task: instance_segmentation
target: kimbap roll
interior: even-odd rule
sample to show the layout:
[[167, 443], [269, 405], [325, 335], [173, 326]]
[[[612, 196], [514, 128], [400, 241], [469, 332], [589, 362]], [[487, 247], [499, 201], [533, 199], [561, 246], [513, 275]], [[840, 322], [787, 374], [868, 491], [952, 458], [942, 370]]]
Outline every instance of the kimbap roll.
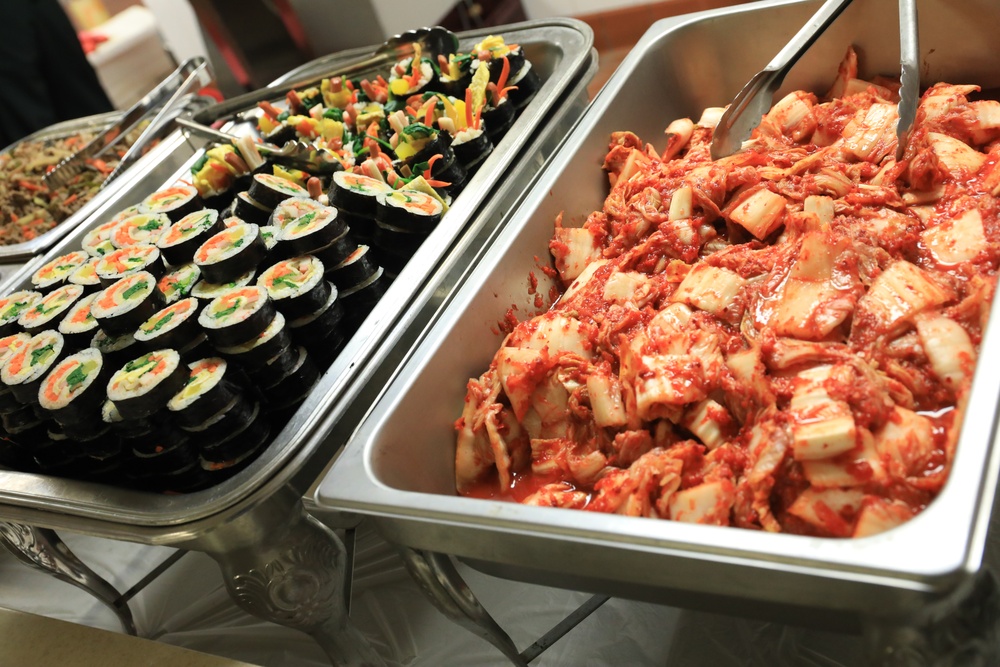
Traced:
[[339, 236], [326, 246], [313, 251], [311, 254], [315, 256], [326, 266], [332, 267], [343, 261], [356, 249], [358, 245], [350, 229], [346, 228]]
[[132, 440], [128, 443], [134, 458], [132, 462], [132, 472], [140, 478], [154, 478], [154, 484], [158, 485], [161, 476], [173, 474], [186, 470], [199, 461], [199, 453], [187, 434], [165, 423], [160, 425], [145, 437]]
[[293, 197], [283, 201], [276, 206], [269, 219], [268, 224], [280, 229], [293, 220], [302, 216], [307, 213], [321, 209], [323, 205], [313, 199], [302, 197]]
[[373, 276], [360, 285], [341, 292], [341, 298], [348, 318], [354, 323], [364, 318], [385, 292], [389, 281], [385, 276], [384, 270], [380, 267]]
[[136, 244], [117, 250], [102, 257], [95, 266], [95, 270], [103, 286], [109, 286], [126, 276], [142, 271], [146, 271], [156, 276], [162, 275], [164, 270], [159, 249], [151, 245]]
[[286, 256], [291, 256], [307, 254], [326, 247], [335, 240], [341, 237], [347, 230], [347, 225], [338, 218], [338, 209], [331, 207], [325, 207], [316, 211], [309, 212], [285, 225], [279, 232], [277, 236], [279, 248], [286, 248]]
[[257, 285], [235, 288], [217, 297], [205, 306], [199, 315], [199, 323], [205, 331], [211, 343], [216, 346], [229, 347], [244, 344], [259, 336], [275, 318], [275, 308], [264, 286]]
[[330, 338], [337, 329], [344, 315], [344, 308], [341, 303], [337, 289], [333, 288], [324, 304], [314, 312], [289, 322], [289, 326], [296, 341], [310, 347]]
[[232, 208], [232, 215], [237, 217], [246, 222], [261, 225], [266, 225], [271, 214], [272, 209], [265, 206], [251, 197], [247, 192], [239, 192], [234, 200]]
[[183, 428], [197, 427], [226, 409], [242, 392], [240, 387], [230, 379], [229, 369], [226, 361], [219, 357], [211, 357], [188, 363], [189, 377], [184, 387], [172, 397], [167, 406], [173, 420]]
[[264, 271], [257, 280], [257, 284], [264, 286], [273, 300], [277, 309], [291, 319], [314, 312], [325, 304], [332, 286], [324, 280], [324, 266], [317, 257], [306, 255], [279, 262]]
[[28, 308], [22, 311], [17, 321], [18, 326], [26, 332], [33, 334], [45, 329], [55, 329], [64, 315], [83, 294], [83, 288], [77, 285], [67, 284], [47, 294]]
[[393, 192], [393, 188], [384, 182], [366, 175], [343, 171], [334, 173], [328, 195], [330, 204], [341, 211], [362, 217], [373, 218], [375, 214], [377, 199], [380, 195], [386, 195]]
[[258, 408], [256, 403], [239, 394], [214, 414], [205, 419], [202, 423], [188, 427], [182, 426], [181, 428], [203, 446], [217, 443], [227, 439], [235, 432], [242, 430], [248, 422], [252, 420]]
[[472, 175], [492, 152], [494, 147], [488, 135], [482, 127], [467, 127], [455, 133], [452, 145], [452, 149], [456, 157], [463, 165], [468, 175]]
[[482, 120], [489, 138], [494, 145], [498, 143], [512, 126], [516, 118], [516, 109], [506, 96], [494, 103], [490, 103], [483, 109]]
[[128, 218], [122, 221], [112, 230], [109, 238], [112, 244], [118, 249], [133, 245], [139, 244], [150, 245], [156, 245], [157, 241], [171, 224], [169, 219], [165, 214], [143, 213]]
[[23, 404], [38, 404], [38, 390], [44, 377], [63, 355], [65, 346], [62, 334], [54, 330], [45, 330], [35, 335], [15, 352], [9, 356], [0, 368], [0, 381], [11, 389], [15, 398]]
[[200, 279], [201, 270], [192, 262], [181, 265], [165, 274], [157, 283], [157, 287], [163, 294], [167, 304], [173, 303], [192, 294], [193, 289]]
[[185, 386], [189, 376], [189, 369], [181, 361], [179, 353], [175, 350], [166, 349], [149, 352], [128, 362], [112, 376], [107, 385], [107, 395], [124, 419], [136, 419], [146, 417], [165, 407], [173, 396]]
[[254, 175], [248, 193], [249, 197], [258, 202], [263, 206], [272, 210], [283, 201], [292, 197], [308, 197], [309, 193], [305, 188], [290, 180], [270, 174], [259, 173]]
[[443, 213], [443, 205], [438, 199], [426, 193], [413, 190], [405, 189], [391, 192], [379, 198], [376, 213], [376, 222], [386, 226], [406, 231], [428, 233], [435, 229], [440, 220]]
[[133, 211], [123, 218], [116, 216], [110, 221], [102, 224], [88, 232], [84, 237], [82, 243], [83, 248], [91, 257], [99, 257], [114, 251], [116, 249], [110, 239], [110, 235], [114, 229], [122, 220], [142, 212], [138, 205], [125, 210]]
[[256, 268], [266, 255], [266, 246], [256, 224], [246, 223], [224, 229], [211, 237], [198, 248], [194, 255], [194, 262], [200, 269], [205, 280], [216, 283], [223, 283], [235, 280], [247, 272]]
[[529, 61], [525, 61], [520, 71], [511, 77], [509, 85], [512, 87], [509, 93], [509, 98], [514, 103], [516, 110], [522, 110], [530, 103], [542, 86], [542, 82], [539, 76]]
[[105, 400], [105, 385], [103, 381], [104, 360], [100, 352], [94, 348], [86, 348], [67, 357], [55, 365], [42, 381], [38, 394], [38, 402], [41, 408], [48, 411], [53, 419], [65, 427], [71, 427], [78, 424], [101, 422], [101, 407]]
[[193, 186], [187, 185], [178, 185], [155, 192], [145, 199], [141, 205], [146, 213], [156, 214], [163, 213], [173, 222], [178, 221], [186, 215], [204, 207], [197, 189]]
[[294, 350], [295, 362], [287, 373], [268, 383], [261, 384], [261, 388], [266, 399], [272, 402], [278, 402], [290, 395], [301, 395], [306, 388], [310, 388], [318, 381], [320, 373], [318, 368], [313, 361], [305, 348], [301, 346]]
[[90, 255], [83, 251], [75, 251], [56, 258], [46, 263], [32, 274], [31, 279], [32, 287], [36, 290], [44, 293], [65, 284], [72, 272], [88, 260]]
[[189, 344], [201, 334], [197, 319], [199, 303], [195, 297], [188, 297], [163, 308], [152, 315], [135, 330], [134, 337], [137, 343], [147, 350], [167, 348], [180, 349]]
[[195, 297], [204, 302], [208, 302], [220, 295], [225, 293], [234, 288], [241, 287], [251, 284], [256, 272], [251, 270], [232, 281], [225, 283], [213, 283], [203, 279], [198, 281], [193, 287], [190, 295]]
[[339, 289], [344, 290], [361, 284], [370, 278], [376, 271], [378, 267], [373, 261], [369, 246], [361, 245], [340, 263], [330, 269], [327, 275]]
[[91, 305], [100, 293], [92, 293], [76, 301], [58, 324], [57, 329], [64, 337], [67, 349], [76, 351], [88, 347], [99, 329], [99, 323], [93, 316], [91, 312]]
[[102, 330], [109, 335], [118, 335], [135, 332], [139, 325], [165, 306], [165, 299], [156, 286], [158, 281], [152, 274], [142, 271], [123, 278], [101, 292], [91, 305], [91, 312], [98, 321]]
[[291, 337], [285, 324], [287, 320], [279, 311], [268, 327], [259, 335], [250, 341], [241, 345], [233, 346], [221, 346], [217, 348], [219, 352], [250, 371], [256, 370], [281, 353], [292, 345]]
[[75, 269], [68, 277], [68, 282], [83, 287], [86, 294], [88, 293], [100, 290], [102, 286], [99, 277], [96, 272], [96, 268], [99, 258], [93, 257], [86, 262]]
[[206, 241], [225, 228], [220, 219], [218, 212], [210, 209], [201, 209], [185, 216], [169, 227], [156, 243], [166, 261], [170, 264], [176, 266], [192, 261], [196, 250]]
[[127, 361], [135, 357], [139, 352], [139, 347], [136, 343], [132, 333], [112, 336], [103, 331], [98, 331], [93, 338], [90, 345], [101, 352], [105, 360], [105, 366], [110, 369], [119, 368]]
[[43, 297], [39, 292], [30, 290], [21, 290], [0, 298], [0, 336], [7, 336], [21, 330], [18, 321], [22, 314], [37, 303]]
[[113, 402], [105, 399], [101, 407], [102, 422], [110, 427], [111, 431], [128, 443], [133, 440], [147, 437], [167, 422], [162, 413], [154, 414], [144, 418], [124, 419]]
[[202, 467], [209, 471], [231, 474], [241, 469], [260, 453], [269, 440], [270, 432], [270, 424], [257, 402], [252, 402], [249, 417], [239, 425], [238, 429], [220, 441], [201, 444]]

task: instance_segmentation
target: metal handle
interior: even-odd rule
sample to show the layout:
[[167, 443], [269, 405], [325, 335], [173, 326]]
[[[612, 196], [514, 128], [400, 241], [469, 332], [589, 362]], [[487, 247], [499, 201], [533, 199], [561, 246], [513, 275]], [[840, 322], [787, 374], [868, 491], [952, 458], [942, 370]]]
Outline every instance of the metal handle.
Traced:
[[915, 119], [920, 82], [919, 63], [920, 56], [919, 41], [919, 26], [916, 0], [899, 0], [900, 44], [900, 58], [901, 68], [898, 111], [896, 160], [902, 160], [910, 132]]

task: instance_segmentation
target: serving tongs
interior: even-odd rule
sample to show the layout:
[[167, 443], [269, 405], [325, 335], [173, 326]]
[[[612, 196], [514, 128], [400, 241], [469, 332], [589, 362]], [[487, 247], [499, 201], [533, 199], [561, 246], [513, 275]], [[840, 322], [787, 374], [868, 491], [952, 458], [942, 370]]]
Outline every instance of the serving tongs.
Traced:
[[178, 89], [184, 86], [193, 72], [206, 65], [205, 58], [195, 57], [184, 62], [151, 91], [126, 111], [113, 123], [76, 152], [60, 161], [42, 180], [44, 184], [51, 188], [61, 187], [85, 168], [88, 159], [99, 158], [137, 127], [140, 122], [171, 98]]
[[[315, 146], [300, 140], [287, 141], [282, 147], [267, 143], [254, 142], [254, 146], [259, 152], [264, 153], [278, 162], [316, 169], [318, 166], [313, 159], [317, 151]], [[176, 117], [175, 122], [181, 127], [190, 130], [195, 134], [204, 138], [220, 143], [231, 143], [236, 147], [242, 138], [238, 135], [211, 128], [184, 117]]]
[[[718, 159], [731, 155], [739, 149], [772, 106], [774, 95], [780, 87], [788, 71], [853, 0], [827, 0], [790, 41], [781, 50], [766, 67], [751, 78], [725, 111], [716, 126], [711, 147], [711, 158]], [[896, 158], [901, 159], [914, 121], [919, 89], [919, 48], [916, 0], [899, 0], [901, 83], [899, 91]]]
[[[319, 85], [322, 80], [337, 76], [351, 76], [386, 67], [401, 59], [414, 55], [419, 44], [421, 53], [433, 59], [440, 55], [449, 55], [458, 50], [458, 36], [446, 28], [435, 26], [404, 32], [389, 38], [367, 57], [338, 67], [318, 77], [313, 77], [276, 86], [270, 86], [234, 97], [214, 105], [192, 116], [191, 122], [183, 124], [187, 129], [208, 139], [213, 139], [209, 125], [215, 125], [224, 120], [231, 119], [247, 110], [256, 109], [258, 103], [282, 99], [292, 90]], [[317, 67], [322, 65], [325, 58], [315, 61]], [[335, 54], [326, 58], [337, 58]]]

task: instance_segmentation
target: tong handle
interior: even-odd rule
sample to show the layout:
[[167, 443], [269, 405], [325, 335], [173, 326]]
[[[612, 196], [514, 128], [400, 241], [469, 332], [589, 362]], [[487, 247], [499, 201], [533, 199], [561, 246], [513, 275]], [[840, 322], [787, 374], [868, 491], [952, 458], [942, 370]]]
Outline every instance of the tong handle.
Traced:
[[896, 161], [902, 160], [911, 129], [915, 120], [920, 82], [919, 61], [920, 57], [917, 0], [898, 0], [900, 31], [900, 82], [897, 129], [896, 127], [897, 142]]

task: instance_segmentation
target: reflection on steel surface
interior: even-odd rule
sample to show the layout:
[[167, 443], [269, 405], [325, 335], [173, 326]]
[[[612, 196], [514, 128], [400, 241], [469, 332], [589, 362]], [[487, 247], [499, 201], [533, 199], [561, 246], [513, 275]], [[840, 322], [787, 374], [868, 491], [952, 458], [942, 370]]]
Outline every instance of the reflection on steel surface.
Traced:
[[47, 573], [60, 580], [82, 589], [110, 608], [119, 619], [126, 633], [136, 636], [136, 628], [127, 602], [122, 602], [118, 590], [83, 563], [58, 536], [55, 531], [16, 523], [0, 522], [0, 544], [23, 563]]

